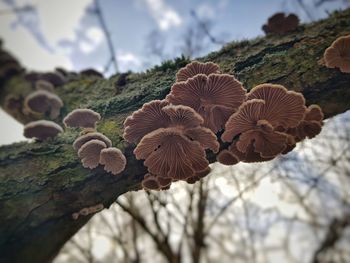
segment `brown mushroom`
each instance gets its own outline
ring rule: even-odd
[[[112,145],[112,143],[110,139],[101,133],[97,132],[90,132],[80,136],[74,141],[73,146],[74,150],[78,151],[82,145],[89,141],[94,139],[97,140],[103,141],[106,145],[107,147],[111,147]]]
[[[57,136],[58,133],[63,132],[63,129],[57,124],[51,121],[44,120],[40,120],[38,121],[34,121],[29,123],[24,126],[24,131],[23,135],[27,138],[35,138],[39,140],[44,140],[48,138],[52,138],[56,136]]]
[[[176,83],[172,86],[170,94],[166,98],[166,100],[175,105],[183,105],[191,107],[203,117],[204,121],[204,126],[210,129],[215,133],[223,129],[225,123],[231,114],[235,112],[245,99],[246,92],[241,83],[232,76],[227,74],[211,74],[207,76],[203,74],[199,74],[192,78],[190,78],[184,82],[180,82]]]
[[[196,182],[205,177],[211,172],[211,168],[208,166],[207,168],[201,171],[195,173],[194,176],[187,178],[186,181],[187,183],[192,184],[196,183]]]
[[[107,148],[102,150],[100,154],[100,164],[104,165],[104,170],[113,174],[116,175],[122,172],[125,168],[127,160],[126,159],[123,153],[118,149],[114,147],[110,147],[112,148]]]
[[[350,35],[346,35],[348,36],[344,36],[340,37],[333,42],[332,45],[325,50],[324,57],[325,65],[329,68],[339,68],[341,72],[348,73],[350,73]]]
[[[261,157],[260,153],[256,152],[252,141],[247,147],[245,152],[244,153],[238,150],[236,146],[236,142],[234,142],[229,146],[228,150],[242,162],[250,163],[257,162],[263,162],[268,161],[274,159],[275,155],[274,157],[267,158]]]
[[[294,14],[289,14],[287,17],[285,13],[277,13],[275,14],[269,18],[267,24],[263,25],[262,30],[267,34],[274,34],[272,33],[279,34],[283,34],[288,32],[293,31],[298,27],[299,23],[299,18]]]
[[[145,159],[144,165],[148,167],[149,172],[163,177],[181,180],[193,176],[196,171],[200,171],[206,168],[209,164],[206,158],[205,150],[201,146],[199,142],[193,141],[184,136],[182,132],[175,128],[161,128],[144,136],[133,152],[137,159]]]
[[[107,147],[105,143],[103,141],[97,140],[90,140],[81,146],[78,152],[78,155],[81,160],[83,167],[91,169],[95,168],[99,165],[100,157],[100,153],[103,149]]]
[[[157,177],[149,173],[145,175],[143,180],[142,181],[142,187],[146,190],[155,190],[159,191],[161,189],[161,185],[160,187]]]
[[[96,124],[96,122],[100,120],[101,118],[100,114],[90,109],[76,109],[71,112],[63,119],[63,123],[64,123],[66,127],[71,127],[90,128],[95,128]]]
[[[56,86],[60,86],[65,84],[66,80],[65,78],[60,72],[56,71],[57,72],[50,72],[44,73],[39,75],[39,79],[44,80],[49,82],[53,85]]]
[[[52,93],[53,91],[54,93],[54,87],[50,82],[43,80],[38,80],[35,82],[35,86],[36,90],[44,90]]]
[[[199,74],[209,75],[215,73],[220,73],[219,70],[219,66],[216,64],[212,62],[202,63],[197,61],[193,61],[185,66],[186,67],[182,68],[177,72],[176,77],[176,82],[185,81],[188,79],[193,77]]]
[[[136,111],[124,121],[124,132],[123,136],[125,140],[131,143],[138,143],[142,138],[144,136],[150,132],[155,130],[159,128],[164,128],[168,126],[170,122],[170,117],[161,109],[169,104],[168,102],[159,100],[154,100],[144,104],[142,108]]]
[[[45,90],[36,90],[28,95],[25,99],[24,102],[24,107],[23,111],[25,114],[34,113],[40,113],[42,114],[49,113],[51,119],[52,118],[53,119],[58,117],[60,113],[60,109],[63,107],[63,103],[61,99],[57,95]]]
[[[237,164],[240,160],[238,156],[237,156],[232,152],[226,149],[225,149],[221,151],[220,152],[217,156],[217,161],[222,164],[225,165],[233,165]]]
[[[322,128],[324,115],[321,109],[318,105],[310,105],[306,110],[305,116],[304,118],[297,127],[288,129],[286,132],[291,135],[294,136],[296,142],[302,141],[303,140],[307,137],[311,139],[312,138],[313,138],[320,133]]]

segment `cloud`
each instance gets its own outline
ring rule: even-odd
[[[140,70],[141,65],[142,67],[142,62],[140,58],[138,56],[131,52],[119,50],[117,52],[117,60],[119,69],[121,72],[125,72],[129,70],[136,71]]]
[[[207,18],[211,19],[215,18],[215,14],[214,7],[207,3],[203,3],[198,6],[196,10],[197,15],[201,18]]]
[[[103,41],[104,39],[104,34],[102,30],[99,28],[94,26],[88,28],[85,33],[85,39],[80,41],[79,42],[79,47],[83,53],[88,54],[95,50]]]
[[[165,31],[171,28],[172,27],[176,27],[181,25],[182,23],[182,19],[180,15],[173,9],[167,5],[165,4],[164,0],[144,0],[149,10],[151,15],[156,21],[160,29],[160,30]]]

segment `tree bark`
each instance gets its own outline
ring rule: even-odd
[[[112,176],[99,167],[93,170],[83,168],[71,145],[78,134],[78,130],[70,129],[57,138],[45,142],[19,143],[0,147],[0,262],[49,262],[56,256],[60,249],[92,216],[81,217],[77,220],[72,220],[72,214],[83,208],[101,203],[108,208],[122,193],[140,189],[140,183],[146,171],[142,161],[137,161],[132,153],[134,146],[126,143],[122,137],[123,121],[131,112],[141,107],[144,103],[154,99],[163,99],[174,82],[176,71],[190,61],[184,58],[179,58],[174,61],[168,61],[144,73],[124,75],[116,75],[107,80],[79,75],[76,79],[55,89],[65,104],[60,116],[55,121],[61,123],[62,118],[73,109],[80,107],[90,108],[100,113],[103,118],[98,125],[98,130],[106,135],[113,141],[113,145],[123,150],[128,162],[126,169],[120,176]],[[327,118],[350,109],[350,74],[345,74],[336,69],[328,69],[320,63],[325,49],[338,37],[350,33],[350,10],[345,10],[326,19],[312,24],[300,26],[296,31],[285,35],[261,37],[250,41],[234,42],[227,45],[220,50],[198,60],[203,61],[212,61],[219,64],[223,72],[233,74],[241,81],[248,90],[258,84],[269,82],[281,84],[292,90],[304,93],[308,105],[316,103],[321,106]],[[33,90],[32,85],[24,79],[24,74],[18,74],[3,80],[0,84],[0,103],[5,110],[22,123],[34,120],[35,116],[27,116],[22,113],[20,108],[9,108],[6,102],[10,95],[18,100],[20,106],[23,98]],[[125,78],[125,83],[118,82],[119,77]],[[209,160],[214,163],[215,157],[210,155]]]

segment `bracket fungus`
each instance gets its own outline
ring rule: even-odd
[[[107,148],[102,150],[100,154],[100,164],[104,165],[104,170],[113,174],[116,175],[122,172],[125,168],[127,160],[126,159],[123,153],[118,149],[114,147],[110,147],[112,148]]]
[[[44,90],[50,92],[54,92],[54,87],[50,82],[43,80],[38,80],[35,82],[35,86],[36,90]]]
[[[80,136],[74,141],[73,146],[74,150],[78,151],[81,147],[82,145],[91,140],[99,140],[105,143],[107,147],[111,147],[112,145],[112,143],[110,139],[101,133],[97,132],[93,131],[95,132],[91,132],[84,134]]]
[[[277,13],[268,18],[267,24],[263,25],[262,30],[267,34],[274,34],[272,33],[279,34],[283,34],[288,32],[293,31],[298,27],[299,23],[299,18],[294,14],[289,14],[287,17],[285,13]]]
[[[81,160],[83,167],[91,169],[96,168],[99,164],[101,151],[107,147],[105,143],[103,141],[97,140],[91,140],[82,145],[78,151],[78,155]]]
[[[155,190],[159,191],[162,188],[158,181],[157,177],[154,175],[147,173],[144,177],[141,184],[144,189],[147,190]]]
[[[63,103],[61,99],[57,95],[50,92],[46,90],[36,90],[28,95],[25,99],[24,102],[24,107],[23,111],[25,114],[34,113],[43,113],[41,114],[49,113],[50,117],[54,119],[58,117],[60,113],[60,109],[63,107]]]
[[[176,82],[185,81],[199,74],[209,75],[212,74],[216,73],[220,73],[218,65],[212,62],[203,63],[196,61],[194,61],[179,70],[176,75]]]
[[[223,129],[226,122],[230,115],[236,111],[246,98],[246,91],[243,87],[242,84],[231,75],[225,74],[211,74],[207,76],[203,74],[199,74],[183,82],[179,82],[174,84],[171,89],[171,92],[167,95],[166,100],[175,105],[183,105],[191,107],[203,117],[204,121],[204,126],[210,129],[215,133]]]
[[[206,158],[205,149],[210,149],[214,152],[218,151],[219,145],[214,134],[208,129],[201,126],[204,122],[202,117],[191,108],[183,105],[168,105],[168,102],[156,100],[146,104],[139,110],[134,112],[132,116],[128,117],[124,123],[125,127],[124,138],[130,142],[139,142],[134,152],[137,159],[145,159],[144,164],[148,167],[148,171],[155,176],[159,176],[164,178],[181,179],[183,180],[194,175],[196,172],[201,171],[207,168],[209,164]]]
[[[35,138],[39,140],[44,140],[48,138],[52,138],[56,136],[58,135],[56,134],[63,132],[63,131],[62,127],[55,123],[51,121],[44,120],[40,120],[38,121],[34,121],[29,123],[24,126],[24,133],[23,133],[26,138]]]
[[[63,119],[63,123],[64,123],[66,127],[71,127],[90,128],[95,128],[96,124],[96,122],[100,120],[101,118],[100,114],[90,109],[76,109],[72,111]]]
[[[266,159],[272,158],[283,152],[287,148],[290,135],[280,130],[297,127],[303,118],[306,110],[304,97],[300,94],[286,89],[281,85],[267,84],[255,86],[247,96],[248,100],[240,106],[239,110],[230,117],[225,126],[225,131],[221,137],[223,141],[228,142],[235,140],[231,149],[246,154],[259,153],[261,158]],[[240,154],[234,153],[238,158]]]
[[[348,36],[344,36],[340,37],[333,42],[332,45],[325,50],[324,57],[325,65],[329,68],[339,68],[341,72],[346,73],[350,73],[350,35],[346,35]]]

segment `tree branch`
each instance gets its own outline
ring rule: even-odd
[[[80,75],[65,85],[55,89],[65,104],[60,116],[55,121],[60,122],[67,113],[78,107],[87,107],[99,112],[103,118],[97,129],[108,136],[116,146],[123,150],[128,160],[126,170],[119,176],[112,176],[100,168],[89,170],[82,167],[72,144],[78,134],[78,130],[69,130],[57,138],[45,142],[21,143],[0,147],[0,262],[21,262],[28,257],[34,262],[46,262],[53,259],[65,242],[87,222],[91,216],[83,217],[73,220],[71,215],[82,208],[100,203],[108,208],[123,193],[140,188],[140,183],[146,170],[142,162],[135,159],[132,145],[128,145],[122,138],[122,124],[126,116],[150,100],[164,98],[174,81],[176,71],[188,63],[188,59],[180,58],[172,62],[168,61],[144,73],[128,75],[121,91],[117,96],[114,85],[120,75],[114,75],[108,81]],[[344,74],[335,69],[329,69],[317,63],[323,56],[324,51],[337,37],[350,33],[350,9],[336,14],[325,20],[299,27],[297,31],[281,36],[270,36],[229,44],[220,50],[200,59],[202,61],[212,61],[219,64],[223,72],[234,74],[248,90],[258,84],[267,82],[285,85],[289,89],[303,92],[308,104],[317,103],[322,107],[327,118],[350,109],[350,74]],[[26,123],[36,117],[23,115],[20,107],[8,109],[5,102],[10,96],[18,99],[20,105],[23,98],[33,90],[32,84],[25,80],[23,73],[1,80],[0,87],[0,103],[4,109],[20,122]],[[215,155],[207,156],[211,162],[215,162]]]

